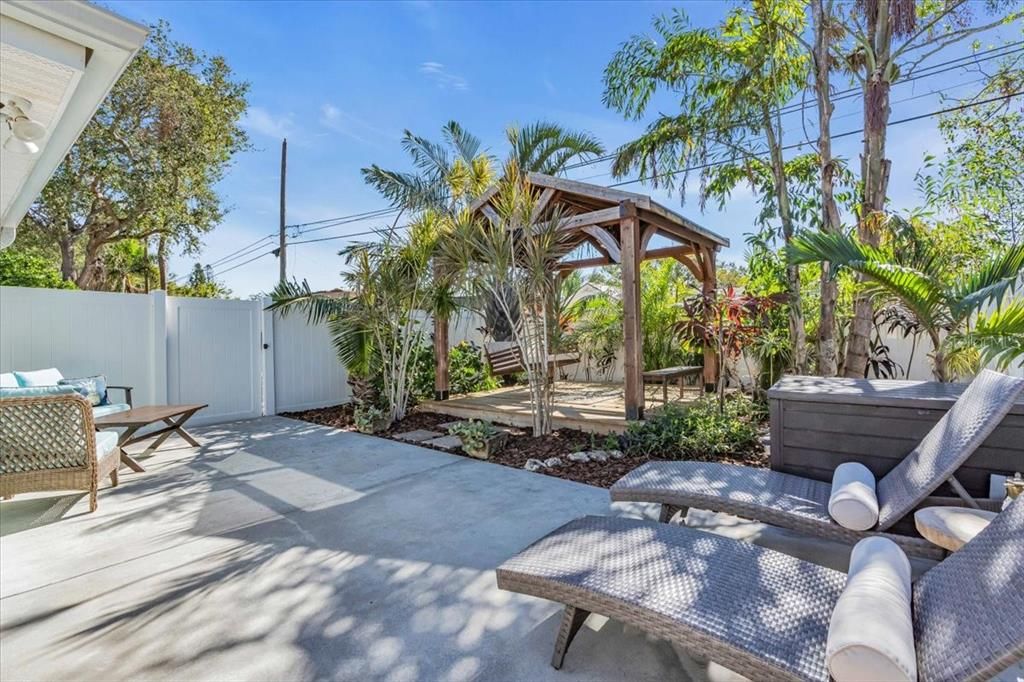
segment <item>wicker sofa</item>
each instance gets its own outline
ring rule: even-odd
[[[125,401],[118,403],[105,401],[101,404],[92,406],[94,419],[122,412],[132,409],[132,395],[133,387],[107,384],[105,387],[107,391],[114,389],[122,392]],[[40,384],[25,384],[20,382],[17,377],[20,372],[5,372],[0,374],[0,398],[9,397],[22,397],[33,393],[25,390],[45,387]],[[37,373],[48,373],[51,379],[46,385],[56,385],[57,381],[65,377],[54,367]]]
[[[92,405],[72,388],[46,387],[38,390],[38,395],[0,398],[0,496],[6,499],[20,493],[65,490],[81,490],[89,492],[89,512],[97,509],[97,492],[100,480],[108,475],[113,486],[117,486],[120,457],[116,431],[96,431]]]

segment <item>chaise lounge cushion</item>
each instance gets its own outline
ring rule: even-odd
[[[7,372],[3,373],[0,373],[0,388],[17,388],[19,385],[13,372]]]

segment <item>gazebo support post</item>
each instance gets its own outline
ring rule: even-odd
[[[702,272],[702,293],[709,300],[714,298],[717,287],[716,258],[714,249],[705,247],[700,247],[700,264]],[[719,376],[718,363],[719,359],[715,347],[706,343],[703,349],[704,365],[704,388],[706,393],[714,393],[717,389],[717,384]],[[710,321],[705,320],[705,325]]]
[[[435,400],[447,400],[449,396],[449,326],[447,316],[434,315],[434,332],[433,337],[435,361]]]
[[[641,324],[639,255],[640,245],[640,223],[635,203],[623,200],[620,204],[620,238],[622,293],[624,325],[624,392],[625,416],[627,420],[638,420],[643,418],[644,406],[642,344]]]

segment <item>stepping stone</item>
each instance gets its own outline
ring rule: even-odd
[[[422,441],[424,444],[443,449],[456,449],[462,447],[462,440],[457,436],[448,435],[435,438],[428,440]]]
[[[395,434],[394,438],[411,442],[418,442],[427,441],[431,439],[436,439],[442,436],[444,434],[433,431],[424,429],[420,429],[412,431]]]

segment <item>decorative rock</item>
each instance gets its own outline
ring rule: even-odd
[[[585,463],[590,461],[590,453],[583,451],[579,452],[575,452],[568,455],[569,460],[574,462]]]
[[[424,444],[443,449],[452,450],[462,447],[462,440],[457,436],[448,435],[435,438],[429,440],[423,441]]]
[[[401,440],[412,442],[420,442],[438,438],[443,436],[444,434],[429,430],[423,429],[416,430],[397,434],[394,437]]]
[[[550,468],[555,468],[564,465],[561,459],[557,457],[552,457],[547,459],[543,461],[544,466]]]
[[[592,461],[603,463],[608,461],[609,457],[609,453],[603,450],[596,450],[589,453],[589,456]]]
[[[608,456],[612,459],[618,460],[623,458],[625,456],[623,452],[619,450],[610,450],[606,451]]]
[[[523,468],[529,471],[533,472],[537,472],[545,468],[545,463],[538,459],[531,458],[526,461]]]

